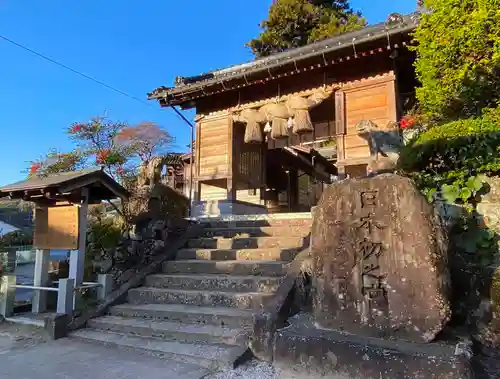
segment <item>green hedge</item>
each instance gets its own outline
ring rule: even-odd
[[[466,174],[470,175],[485,174],[490,175],[500,172],[500,111],[496,109],[487,111],[482,117],[459,120],[442,124],[435,126],[424,132],[412,143],[403,148],[399,162],[401,169],[409,173],[418,172],[438,175],[438,179],[452,178]]]

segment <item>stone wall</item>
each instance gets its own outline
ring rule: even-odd
[[[189,224],[186,218],[188,214],[188,199],[182,194],[163,184],[156,184],[152,186],[142,186],[133,190],[130,199],[125,205],[124,211],[131,224],[131,229],[125,229],[117,246],[94,257],[94,272],[111,273],[116,286],[129,280],[139,270],[150,263],[155,256],[162,252],[167,244],[181,235]]]
[[[486,180],[489,186],[489,193],[482,197],[481,203],[477,205],[477,210],[480,215],[483,216],[484,224],[490,229],[500,234],[500,177],[493,177]]]

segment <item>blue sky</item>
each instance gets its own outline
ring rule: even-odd
[[[63,0],[0,0],[0,34],[136,97],[146,100],[146,93],[162,85],[172,85],[176,75],[188,76],[242,62],[253,58],[243,44],[259,33],[258,23],[266,16],[271,0],[254,0],[241,2],[234,0],[191,0],[175,1],[155,0],[141,1],[89,0],[78,2]],[[46,61],[0,39],[0,185],[23,179],[26,174],[22,173],[30,161],[38,158],[52,147],[68,151],[72,146],[63,129],[75,121],[85,121],[93,116],[107,114],[111,119],[133,123],[144,121],[153,121],[167,128],[176,138],[177,150],[185,151],[189,140],[189,128],[169,110],[161,110],[156,103],[148,106],[109,90]],[[382,22],[390,12],[409,13],[415,9],[416,0],[350,0],[353,8],[361,10],[370,23]],[[192,118],[193,114],[188,112],[187,117]]]

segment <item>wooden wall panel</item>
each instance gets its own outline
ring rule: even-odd
[[[363,177],[367,175],[367,167],[366,163],[361,165],[356,165],[346,166],[345,170],[347,175],[351,178],[358,178]]]
[[[357,135],[356,125],[361,121],[366,120],[371,120],[382,130],[386,130],[390,121],[396,121],[396,112],[395,81],[393,75],[388,75],[385,80],[378,79],[373,81],[367,80],[352,88],[345,89],[345,132],[344,139],[346,160],[370,156],[370,152],[367,141]]]
[[[246,202],[254,204],[263,204],[263,200],[261,200],[261,191],[263,191],[259,188],[255,188],[257,189],[249,189],[237,190],[237,197],[236,195],[237,200]]]
[[[224,179],[220,180],[216,180],[208,182],[201,183],[200,188],[201,191],[200,198],[201,201],[219,200],[225,200],[227,197],[226,181]]]
[[[229,134],[230,118],[222,118],[215,120],[208,120],[200,123],[199,142],[199,168],[198,175],[201,177],[210,177],[214,178],[227,177],[230,171],[229,165],[230,161],[229,156]]]

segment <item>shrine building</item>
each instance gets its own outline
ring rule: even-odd
[[[398,128],[398,120],[414,105],[417,82],[413,66],[416,54],[408,48],[419,19],[418,13],[405,16],[393,14],[383,23],[231,67],[192,77],[176,77],[174,87],[159,87],[149,94],[149,98],[157,100],[161,106],[196,110],[194,158],[185,160],[186,165],[193,163],[193,168],[185,168],[185,182],[193,175],[192,195],[194,216],[277,213],[282,212],[308,212],[317,203],[325,185],[339,178],[365,176],[371,153],[367,140],[358,135],[356,125],[361,121],[372,121],[381,131]]]

